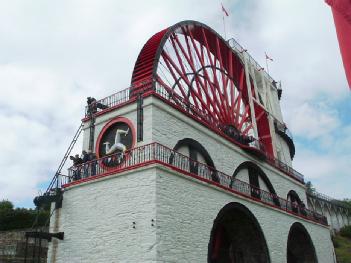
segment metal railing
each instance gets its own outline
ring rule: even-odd
[[[93,111],[94,114],[98,112],[100,112],[106,110],[100,107],[97,107],[97,105],[103,105],[109,108],[111,108],[120,105],[129,101],[130,99],[130,88],[127,88],[104,98],[97,101],[93,103],[95,105],[87,106],[85,108],[85,117],[89,117],[90,113],[89,111]]]
[[[279,170],[280,170],[289,176],[293,178],[302,183],[304,183],[304,175],[300,173],[294,169],[283,162],[273,157],[269,156],[268,155],[266,161],[273,166]]]
[[[61,183],[63,187],[95,179],[144,166],[154,163],[160,164],[197,179],[211,184],[226,190],[253,200],[304,218],[327,226],[327,221],[325,217],[309,210],[304,207],[298,206],[283,198],[279,197],[275,194],[265,191],[217,170],[203,163],[201,163],[158,143],[152,143],[144,146],[137,147],[127,151],[123,154],[119,153],[111,155],[85,163],[81,165],[73,166],[68,170],[68,176],[61,177]]]
[[[136,98],[133,94],[132,90],[137,89],[139,94],[140,93],[153,89],[152,88],[152,82],[151,78],[150,80],[145,80],[141,82],[137,85],[131,86],[126,89],[120,91],[106,97],[102,99],[95,101],[89,108],[89,104],[85,108],[85,117],[89,117],[91,112],[90,113],[91,110],[94,115],[96,113],[105,111],[115,107],[120,106]]]
[[[234,38],[232,38],[228,40],[228,43],[237,53],[242,54],[247,57],[249,63],[250,63],[254,66],[257,71],[261,71],[266,79],[268,79],[269,82],[273,84],[274,83],[278,84],[277,83],[264,69],[247,51],[247,50],[242,47]],[[272,86],[276,87],[278,89],[282,87]]]
[[[212,129],[216,129],[218,133],[218,131],[223,131],[223,128],[219,122],[212,118],[206,113],[201,111],[193,105],[189,103],[184,101],[179,95],[171,93],[159,83],[156,83],[156,87],[155,92],[167,101],[172,103],[179,107],[184,111],[189,114],[194,118],[200,121],[207,123]],[[277,159],[267,154],[266,153],[264,146],[260,141],[254,138],[254,140],[248,145],[259,150],[266,155],[267,161],[276,168],[287,174],[291,177],[299,181],[299,182],[304,183],[304,176],[300,173],[291,167]]]
[[[174,106],[176,108],[180,110],[214,130],[218,133],[219,131],[224,137],[222,125],[216,120],[184,99],[174,92],[167,89],[160,83],[154,80],[146,80],[138,85],[138,93],[143,92],[150,91],[150,94],[155,94]],[[293,178],[303,183],[304,183],[304,177],[303,175],[279,160],[267,155],[263,144],[258,140],[252,137],[253,141],[247,146],[260,150],[267,158],[267,162],[274,166],[276,168]],[[134,99],[137,97],[132,95],[130,91],[137,87],[135,86],[116,93],[97,101],[97,102],[112,108],[117,107]],[[97,112],[102,112],[107,109],[97,109]],[[88,110],[86,107],[86,114]]]
[[[182,110],[186,113],[190,115],[195,119],[206,124],[213,129],[217,129],[217,132],[223,133],[225,128],[219,121],[215,119],[205,112],[199,109],[195,106],[187,101],[183,101],[185,100],[177,94],[172,92],[168,90],[160,83],[156,82],[155,85],[155,93],[159,95],[166,100]],[[257,149],[265,153],[264,145],[260,141],[255,138],[251,137],[252,142],[249,143],[249,146]]]
[[[288,137],[290,137],[291,140],[293,140],[293,136],[289,129],[287,128],[286,124],[281,122],[277,119],[274,117],[273,116],[275,124],[277,129],[281,132],[285,133]]]
[[[312,198],[316,198],[331,204],[337,206],[342,207],[348,209],[350,209],[350,206],[349,206],[344,202],[340,200],[334,198],[318,192],[316,191],[309,191],[311,192],[307,192],[307,195],[311,196]]]

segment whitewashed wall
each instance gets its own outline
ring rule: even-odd
[[[236,146],[219,136],[202,125],[187,117],[183,114],[166,105],[153,97],[152,120],[152,140],[173,148],[180,139],[187,138],[191,138],[202,144],[207,150],[214,162],[216,169],[225,173],[231,176],[239,165],[246,161],[252,161],[259,165],[266,174],[271,182],[278,196],[285,198],[290,190],[294,190],[305,204],[307,204],[307,200],[305,192],[305,186],[297,182],[281,172],[264,162],[256,159]]]
[[[113,176],[106,177],[97,181],[93,181],[67,188],[64,193],[63,205],[56,220],[59,220],[59,227],[55,231],[64,231],[64,241],[52,242],[49,248],[48,262],[56,263],[98,263],[137,262],[156,262],[156,227],[151,225],[156,218],[156,204],[155,171],[151,169],[139,169]],[[50,223],[52,231],[55,224],[55,214]],[[52,245],[56,243],[56,250]]]
[[[207,262],[208,245],[213,223],[219,211],[227,204],[233,202],[241,203],[249,209],[257,219],[263,231],[267,244],[272,263],[279,263],[286,262],[287,245],[288,235],[291,225],[296,222],[302,223],[310,235],[315,248],[319,263],[330,263],[334,262],[334,253],[329,230],[328,228],[299,218],[278,210],[272,209],[248,199],[243,199],[219,189],[211,187],[203,183],[189,179],[166,169],[159,169],[157,172],[157,186],[156,190],[157,200],[157,253],[159,262]]]
[[[50,225],[52,230],[65,232],[65,240],[51,243],[49,251],[49,262],[159,262],[207,262],[207,248],[213,221],[222,207],[231,202],[238,202],[246,206],[256,216],[265,235],[272,262],[285,262],[287,238],[290,227],[294,222],[301,222],[306,228],[311,236],[320,263],[333,261],[333,251],[328,228],[303,220],[299,218],[251,201],[237,197],[204,184],[187,179],[166,169],[144,168],[107,177],[94,182],[90,182],[68,188],[64,194],[63,207],[54,213]],[[144,141],[137,145],[158,142],[172,148],[178,141],[185,138],[192,138],[202,144],[209,153],[217,169],[231,175],[240,164],[246,161],[252,161],[259,165],[269,178],[278,195],[284,198],[290,190],[296,191],[302,200],[307,204],[304,186],[264,162],[258,160],[203,126],[155,98],[149,97],[144,100]],[[128,118],[136,126],[136,104],[134,103],[101,116],[96,119],[95,143],[99,133],[107,122],[118,116]],[[85,124],[84,148],[88,146],[88,125]],[[156,225],[152,226],[154,218]]]

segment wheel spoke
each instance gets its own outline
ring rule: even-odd
[[[204,121],[221,129],[230,126],[234,127],[243,135],[253,135],[253,128],[247,94],[247,89],[252,87],[252,80],[247,88],[245,80],[245,70],[240,60],[234,52],[224,43],[222,39],[212,34],[209,30],[204,27],[190,26],[186,24],[179,27],[168,35],[161,49],[159,61],[159,67],[157,70],[157,80],[165,89],[173,103],[178,103],[184,109],[184,102],[192,113]],[[264,115],[263,113],[255,117],[257,121]]]

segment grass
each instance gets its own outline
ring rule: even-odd
[[[338,263],[351,263],[351,239],[346,237],[343,237],[339,235],[337,235],[333,238],[334,248],[335,246],[335,251]]]

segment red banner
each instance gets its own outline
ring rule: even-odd
[[[326,0],[325,2],[331,6],[338,39],[343,62],[346,75],[350,89],[351,89],[351,0]]]

